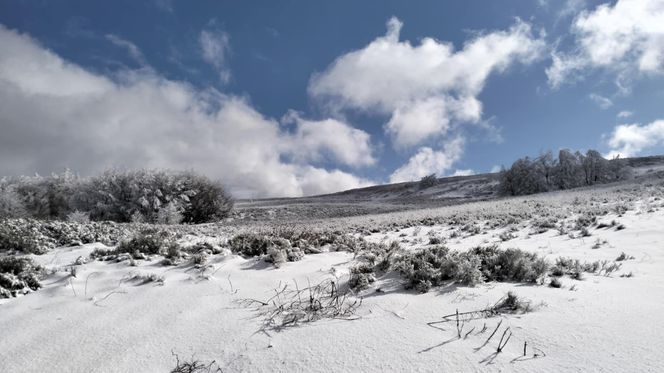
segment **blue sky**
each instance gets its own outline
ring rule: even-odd
[[[194,168],[226,183],[237,197],[294,196],[329,192],[376,183],[413,180],[430,173],[445,175],[486,172],[521,157],[559,148],[596,149],[610,157],[655,154],[664,152],[664,78],[664,2],[660,0],[473,1],[455,2],[427,1],[196,1],[157,0],[153,1],[0,1],[0,98],[7,98],[0,106],[0,174],[7,175],[49,173],[67,167],[90,175],[109,167],[147,167]]]

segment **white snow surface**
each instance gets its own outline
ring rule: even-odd
[[[156,261],[142,261],[135,268],[125,263],[91,261],[78,267],[75,279],[65,269],[80,256],[85,258],[98,244],[57,249],[33,258],[53,271],[38,292],[0,302],[0,372],[168,372],[175,366],[174,352],[183,360],[193,357],[203,362],[216,361],[224,372],[608,372],[664,372],[664,255],[664,209],[651,212],[630,211],[622,216],[603,216],[600,221],[616,220],[627,229],[591,229],[592,237],[571,238],[554,230],[535,235],[525,228],[515,232],[518,237],[503,243],[498,237],[503,228],[470,237],[449,238],[452,229],[442,225],[406,229],[397,232],[373,234],[367,238],[374,241],[408,239],[407,246],[418,247],[426,243],[430,229],[446,239],[452,249],[465,249],[479,245],[492,244],[537,252],[552,261],[561,256],[589,260],[614,260],[622,251],[635,257],[610,276],[586,275],[582,282],[563,277],[561,290],[543,285],[489,283],[474,287],[447,285],[424,294],[403,290],[399,277],[380,279],[364,296],[355,320],[326,319],[266,334],[259,331],[262,320],[239,301],[249,298],[268,300],[283,283],[315,283],[332,275],[345,276],[354,256],[348,252],[332,252],[305,256],[303,260],[276,268],[257,259],[247,259],[231,254],[212,256],[211,267],[204,275],[191,266],[163,267]],[[510,290],[531,301],[534,312],[473,320],[464,325],[464,334],[475,328],[466,338],[456,339],[456,326],[444,324],[444,331],[426,325],[447,314],[482,309],[500,299]],[[152,283],[141,285],[124,279],[134,273],[153,273],[165,278],[163,285]],[[514,334],[501,354],[494,355],[498,339],[507,325]],[[485,347],[480,348],[501,319],[501,329]],[[597,239],[608,241],[597,249],[592,248]],[[523,358],[523,343],[528,342],[528,354]],[[477,334],[486,322],[488,332]],[[619,277],[631,272],[633,277]]]

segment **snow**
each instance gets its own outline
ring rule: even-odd
[[[331,252],[305,256],[303,260],[276,268],[257,259],[246,259],[229,253],[213,256],[205,272],[186,264],[175,267],[163,267],[156,261],[141,261],[138,265],[93,261],[77,267],[76,278],[70,277],[66,268],[79,257],[86,258],[98,244],[61,248],[33,258],[51,270],[40,291],[0,302],[0,371],[41,372],[147,372],[168,371],[175,366],[174,352],[183,360],[193,356],[203,362],[216,361],[225,372],[361,371],[366,372],[404,371],[419,372],[440,371],[467,372],[490,371],[529,372],[546,371],[613,372],[664,372],[664,351],[660,348],[664,327],[661,321],[664,304],[664,210],[647,211],[638,206],[623,215],[607,215],[598,219],[603,222],[618,221],[627,229],[591,228],[591,237],[571,238],[554,230],[534,235],[531,228],[520,226],[515,238],[504,242],[497,237],[505,228],[485,229],[482,234],[449,238],[454,228],[440,224],[372,234],[366,238],[375,242],[419,238],[422,242],[409,244],[411,250],[427,244],[429,230],[447,239],[447,246],[460,250],[488,243],[538,252],[551,261],[561,256],[588,260],[614,260],[623,252],[635,257],[610,276],[586,275],[582,282],[563,277],[561,290],[542,285],[490,283],[475,287],[447,285],[424,294],[403,290],[398,275],[381,278],[364,296],[357,320],[326,319],[279,331],[259,332],[262,321],[253,310],[240,302],[245,298],[267,300],[282,283],[315,283],[333,276],[344,277],[354,257],[350,252]],[[426,325],[449,314],[484,309],[511,291],[532,302],[533,312],[471,320],[464,324],[463,335],[475,328],[466,338],[457,339],[454,323],[440,325],[445,331]],[[157,283],[140,284],[127,279],[138,273],[164,276],[163,286]],[[513,334],[502,353],[494,355],[499,338],[508,325]],[[486,346],[480,348],[501,319],[501,328]],[[592,248],[597,239],[608,241],[597,249]],[[528,355],[523,357],[523,343],[528,342]],[[485,323],[488,331],[477,335]],[[534,347],[540,351],[533,359]],[[631,272],[634,277],[619,277]]]

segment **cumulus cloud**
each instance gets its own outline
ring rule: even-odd
[[[228,34],[222,31],[216,30],[202,30],[199,36],[199,44],[201,49],[202,57],[206,62],[216,69],[219,75],[221,82],[226,83],[230,78],[230,70],[226,67],[227,61],[227,56],[230,51],[230,38]]]
[[[390,175],[390,182],[394,183],[418,180],[425,176],[433,173],[439,175],[441,175],[451,168],[454,163],[462,156],[464,144],[464,139],[461,137],[457,137],[445,144],[442,150],[437,151],[429,147],[421,147],[416,154],[411,157],[407,163],[399,168]]]
[[[354,128],[347,124],[335,119],[328,119],[316,121],[303,119],[296,112],[291,112],[284,117],[284,123],[295,123],[296,129],[291,139],[292,145],[290,149],[297,160],[302,161],[319,161],[323,159],[325,154],[343,164],[355,167],[372,165],[377,161],[374,157],[369,134],[364,131]]]
[[[373,41],[363,48],[340,56],[324,71],[313,76],[309,85],[309,94],[336,109],[352,109],[390,117],[384,128],[397,148],[416,146],[427,140],[435,139],[446,134],[453,124],[467,122],[478,122],[482,115],[482,103],[477,99],[491,73],[503,71],[516,62],[529,63],[538,57],[544,45],[543,39],[533,37],[530,25],[519,20],[508,30],[482,34],[467,42],[457,51],[451,43],[425,38],[417,45],[398,40],[403,24],[396,18],[391,18],[387,24],[387,33]]]
[[[613,157],[617,156],[624,157],[630,157],[638,154],[645,149],[660,145],[664,145],[664,120],[657,120],[646,125],[636,124],[622,124],[615,127],[607,143],[612,148],[607,157]]]
[[[333,192],[342,189],[369,185],[370,181],[336,169],[329,170],[316,166],[315,161],[331,157],[349,165],[365,165],[371,163],[369,135],[338,121],[310,121],[298,118],[295,133],[285,130],[283,124],[256,111],[246,99],[223,94],[213,89],[201,90],[182,82],[167,80],[150,69],[123,71],[112,78],[93,73],[66,61],[41,46],[31,38],[0,26],[0,44],[4,52],[0,56],[0,174],[47,173],[69,167],[84,175],[96,173],[107,167],[136,167],[192,168],[222,180],[238,197],[295,196]],[[334,140],[322,139],[321,132]]]
[[[664,3],[660,0],[619,0],[614,4],[603,4],[591,11],[582,11],[574,20],[571,31],[575,39],[575,50],[567,53],[554,52],[552,65],[546,71],[551,86],[557,87],[564,83],[576,79],[578,72],[587,68],[602,68],[616,71],[622,81],[632,71],[647,73],[664,73]]]
[[[613,104],[613,103],[609,98],[602,96],[598,94],[593,93],[589,95],[589,98],[602,109],[606,109],[610,108]]]

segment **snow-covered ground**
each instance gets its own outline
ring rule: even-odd
[[[532,372],[664,372],[664,352],[660,347],[664,334],[664,208],[645,194],[624,214],[611,213],[598,218],[598,222],[615,225],[604,228],[590,227],[590,237],[562,234],[554,228],[538,234],[528,222],[519,222],[510,227],[491,228],[488,220],[472,222],[484,228],[477,234],[468,234],[455,225],[442,223],[385,230],[364,237],[372,242],[400,241],[408,251],[427,245],[431,237],[439,237],[452,249],[464,250],[475,246],[496,244],[504,248],[518,248],[539,253],[552,263],[559,257],[579,258],[583,261],[614,261],[622,252],[634,257],[608,276],[588,274],[581,280],[562,277],[562,288],[528,284],[488,283],[473,287],[450,284],[423,294],[404,290],[396,273],[379,279],[372,287],[358,295],[364,298],[353,319],[325,319],[277,331],[261,329],[264,319],[246,299],[267,300],[286,284],[292,286],[318,283],[325,279],[344,279],[355,257],[349,252],[324,252],[276,267],[255,258],[246,259],[228,252],[211,257],[208,267],[197,268],[190,264],[163,266],[156,261],[141,261],[137,264],[91,261],[78,266],[75,278],[66,269],[80,257],[85,259],[98,244],[56,249],[33,259],[51,270],[40,291],[0,302],[0,372],[169,372],[175,365],[175,353],[183,360],[215,361],[224,372],[308,371],[407,372],[449,371],[454,372],[499,371]],[[428,325],[446,315],[484,309],[503,297],[509,290],[530,301],[533,312],[478,318],[464,322],[460,340],[455,323]],[[496,355],[496,347],[507,326],[512,334],[504,350]],[[456,211],[495,208],[501,204],[474,204],[458,207]],[[136,275],[154,274],[157,281],[143,283]],[[514,237],[504,241],[499,235],[509,229]],[[569,223],[577,217],[567,216]],[[485,343],[495,329],[495,335]]]

